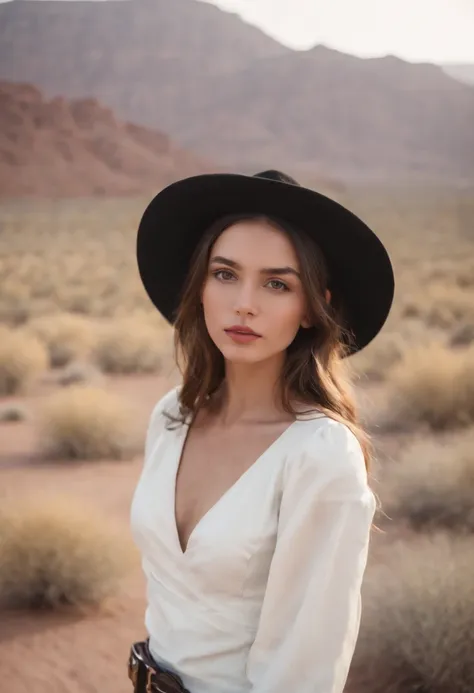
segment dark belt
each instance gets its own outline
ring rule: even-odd
[[[128,664],[128,675],[134,687],[134,693],[190,693],[184,686],[179,676],[168,671],[163,670],[154,660],[149,650],[148,641],[143,641],[132,644]]]

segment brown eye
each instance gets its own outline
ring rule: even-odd
[[[287,291],[289,290],[286,284],[280,280],[273,279],[268,282],[269,287],[277,291]]]
[[[222,281],[229,281],[233,279],[234,277],[233,273],[228,270],[222,269],[218,270],[213,273],[216,278]]]

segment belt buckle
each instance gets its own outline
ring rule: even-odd
[[[146,687],[145,689],[146,693],[167,693],[169,692],[162,689],[157,682],[152,682],[152,676],[158,672],[151,667],[147,667],[147,672]],[[151,687],[154,686],[154,688]]]
[[[139,662],[137,658],[132,654],[129,659],[128,670],[128,676],[132,683],[135,690],[137,684],[138,678]]]

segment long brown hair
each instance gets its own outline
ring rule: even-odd
[[[194,254],[175,320],[175,338],[176,360],[184,379],[180,392],[180,412],[178,418],[170,417],[182,423],[193,418],[202,407],[206,406],[225,378],[224,358],[208,334],[201,302],[202,290],[207,277],[210,254],[216,239],[226,228],[243,219],[262,219],[287,235],[293,244],[299,263],[301,279],[307,303],[308,314],[312,327],[301,328],[288,348],[281,376],[282,405],[285,411],[297,416],[291,401],[304,403],[347,425],[357,438],[362,448],[367,470],[372,457],[372,448],[368,434],[359,422],[344,357],[349,353],[351,336],[343,327],[343,308],[336,287],[331,286],[325,259],[317,244],[306,234],[283,221],[258,215],[241,215],[223,217],[213,224],[204,235]],[[331,291],[331,302],[325,300],[326,288]]]

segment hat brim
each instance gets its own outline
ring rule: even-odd
[[[373,231],[358,217],[339,203],[318,192],[299,186],[268,179],[237,174],[206,174],[184,179],[170,185],[155,196],[146,209],[139,224],[137,240],[137,258],[140,277],[152,302],[169,322],[173,323],[189,268],[192,255],[206,229],[220,217],[239,213],[274,216],[304,231],[314,239],[326,258],[332,285],[336,286],[344,304],[346,327],[353,335],[352,353],[368,345],[382,328],[390,311],[394,295],[394,277],[392,265],[385,247]]]

